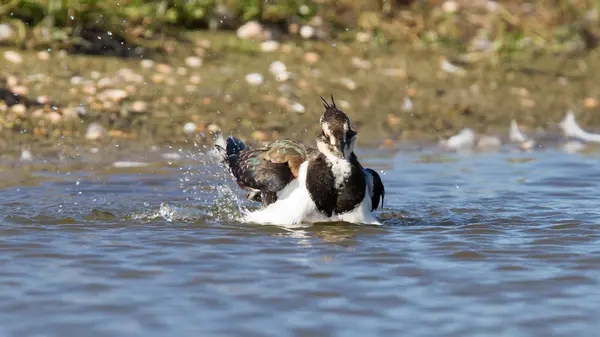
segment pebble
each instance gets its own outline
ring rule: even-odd
[[[406,112],[409,112],[413,110],[413,104],[411,99],[409,98],[411,97],[405,97],[404,100],[402,110]]]
[[[126,90],[118,89],[107,89],[100,94],[101,98],[107,99],[111,101],[116,103],[119,102],[124,99],[129,95]]]
[[[90,77],[95,80],[99,79],[101,75],[98,71],[93,71],[90,73]]]
[[[162,83],[164,82],[166,78],[163,74],[155,73],[156,74],[152,74],[151,79],[152,82],[157,84]]]
[[[314,37],[315,35],[315,28],[314,28],[311,26],[305,25],[301,27],[299,32],[301,37],[305,39],[310,39]]]
[[[26,86],[18,85],[20,86],[16,86],[12,87],[13,94],[14,93],[18,95],[23,96],[24,96],[28,94],[29,90]]]
[[[185,92],[190,93],[196,92],[197,91],[197,87],[195,85],[189,84],[187,85],[185,85],[184,88]]]
[[[62,120],[62,115],[55,111],[51,111],[45,115],[45,118],[49,120],[52,124],[57,124],[61,122]]]
[[[126,68],[122,68],[117,72],[117,76],[126,81],[127,82],[136,83],[140,83],[144,82],[144,77],[140,74],[135,73],[132,69]]]
[[[370,41],[372,38],[372,34],[369,32],[357,32],[356,35],[356,41],[361,43],[365,43]]]
[[[203,61],[200,57],[194,56],[190,56],[185,59],[185,64],[190,67],[195,68],[199,67],[202,65]]]
[[[350,103],[348,101],[342,100],[340,100],[337,102],[341,109],[350,109],[351,107]]]
[[[341,78],[340,81],[341,84],[349,90],[353,91],[354,90],[357,88],[357,84],[352,79],[346,78]]]
[[[48,104],[50,100],[49,96],[43,95],[42,96],[38,96],[36,99],[37,102],[41,104]]]
[[[50,53],[46,51],[39,51],[36,55],[39,60],[46,61],[50,59]]]
[[[358,69],[362,69],[367,70],[371,68],[372,66],[371,62],[367,60],[356,57],[353,57],[352,60],[352,66]]]
[[[19,116],[24,116],[26,112],[26,106],[23,104],[15,104],[17,105],[13,105],[10,109],[11,112]]]
[[[104,138],[106,135],[106,131],[104,127],[97,123],[91,123],[88,127],[85,137],[88,140],[98,140]]]
[[[7,75],[6,82],[8,87],[11,88],[15,86],[19,83],[19,81],[16,76],[10,75],[8,77]]]
[[[163,63],[161,63],[156,65],[156,71],[163,74],[168,74],[172,73],[173,70],[171,66]]]
[[[592,97],[588,97],[584,99],[584,106],[589,109],[592,109],[598,107],[599,103],[597,99]]]
[[[276,41],[272,40],[268,40],[270,41],[265,41],[261,43],[260,47],[263,52],[272,52],[277,50],[278,48],[279,50],[280,43]]]
[[[287,71],[287,67],[286,66],[283,62],[279,61],[275,61],[271,63],[269,67],[269,71],[273,74],[276,75],[280,73],[283,73]]]
[[[289,72],[282,72],[277,74],[276,75],[276,81],[280,82],[284,82],[288,80],[290,77],[290,76]]]
[[[8,24],[0,24],[0,42],[8,40],[12,38],[14,34],[14,29]]]
[[[236,34],[239,39],[249,40],[258,39],[263,39],[265,34],[263,27],[256,21],[251,21],[241,26],[237,29]]]
[[[192,75],[191,77],[190,75],[189,82],[192,84],[200,84],[201,82],[201,77],[197,75]]]
[[[257,130],[252,133],[252,138],[257,141],[265,141],[268,139],[268,135],[266,132]]]
[[[73,85],[79,85],[83,83],[83,78],[79,76],[74,76],[70,79],[70,83]]]
[[[307,52],[304,54],[304,58],[305,62],[310,63],[308,64],[313,64],[319,61],[320,57],[319,54],[318,54],[314,52]]]
[[[154,65],[154,61],[149,59],[145,59],[141,61],[140,60],[140,64],[142,68],[152,68]]]
[[[62,115],[64,119],[70,120],[74,120],[79,118],[79,112],[74,108],[69,107],[67,108],[62,109]]]
[[[34,118],[39,118],[43,117],[44,113],[44,109],[36,109],[31,113],[31,117]]]
[[[305,113],[306,110],[304,106],[301,104],[297,102],[291,104],[291,109],[295,112],[301,114]]]
[[[264,76],[258,73],[250,73],[245,76],[245,80],[246,80],[248,84],[256,86],[257,85],[261,85],[264,81]]]
[[[147,112],[148,110],[148,103],[141,101],[138,100],[138,101],[133,102],[131,106],[131,110],[134,112],[139,113]]]
[[[196,124],[192,122],[187,122],[183,127],[183,131],[187,134],[191,134],[196,132],[197,126]]]
[[[100,78],[102,79],[98,80],[97,85],[99,88],[105,88],[109,87],[113,85],[113,80],[105,77],[106,78]]]
[[[23,150],[22,152],[21,150],[20,160],[25,161],[31,161],[33,159],[33,155],[32,155],[31,151],[27,150]]]
[[[23,57],[18,53],[14,51],[9,50],[4,52],[4,58],[8,61],[15,64],[21,64],[23,61]]]
[[[205,49],[202,47],[197,47],[195,48],[194,49],[194,53],[198,56],[200,57],[204,57],[206,53]]]
[[[458,3],[455,1],[445,1],[442,6],[442,10],[447,13],[454,13],[458,11],[459,7]]]
[[[218,125],[214,124],[210,124],[207,126],[207,130],[212,133],[220,132],[221,130],[221,129]]]
[[[185,76],[186,76],[188,72],[187,68],[183,67],[178,67],[176,71],[178,75]]]

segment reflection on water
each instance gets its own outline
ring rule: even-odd
[[[600,195],[600,162],[596,153],[568,154],[549,149],[529,153],[439,154],[426,150],[404,151],[390,157],[389,153],[370,153],[362,158],[371,167],[385,171],[386,207],[380,215],[385,225],[381,227],[336,223],[294,228],[237,223],[241,207],[251,207],[224,171],[195,152],[180,156],[130,158],[119,161],[146,161],[151,165],[119,167],[92,161],[88,164],[34,162],[20,171],[2,168],[4,180],[0,196],[0,300],[0,336],[114,336],[189,335],[232,336],[334,335],[355,336],[392,335],[438,336],[492,335],[521,336],[568,335],[593,336],[599,327],[597,311],[600,300]]]

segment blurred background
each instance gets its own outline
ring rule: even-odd
[[[567,109],[573,109],[582,124],[591,127],[598,122],[598,88],[593,79],[598,78],[599,0],[517,1],[459,0],[406,0],[386,1],[364,0],[319,1],[191,0],[148,1],[140,0],[3,0],[0,9],[0,48],[1,52],[0,97],[1,124],[4,146],[58,139],[152,139],[156,141],[205,140],[207,132],[220,130],[260,142],[284,137],[311,140],[318,127],[315,123],[322,110],[319,96],[334,96],[340,107],[349,114],[361,133],[360,142],[380,146],[394,146],[398,140],[436,141],[468,126],[477,132],[504,135],[512,118],[523,128],[554,130]]]

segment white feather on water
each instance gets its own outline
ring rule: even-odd
[[[559,126],[567,137],[578,139],[587,142],[600,142],[600,134],[589,133],[581,128],[577,123],[574,115],[572,111],[568,111],[565,117],[559,124]]]

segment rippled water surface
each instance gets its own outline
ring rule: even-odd
[[[202,155],[134,156],[119,160],[144,161],[150,165],[138,167],[114,167],[100,154],[59,161],[37,159],[29,164],[6,164],[0,171],[5,186],[0,191],[0,336],[468,336],[596,336],[600,325],[600,158],[595,154],[568,154],[551,148],[530,153],[510,152],[466,155],[450,154],[441,156],[429,151],[405,151],[395,154],[362,151],[362,162],[382,171],[387,192],[385,209],[378,214],[385,224],[381,227],[333,224],[292,229],[235,222],[240,207],[252,206],[239,200],[242,194],[217,165],[206,163]]]

